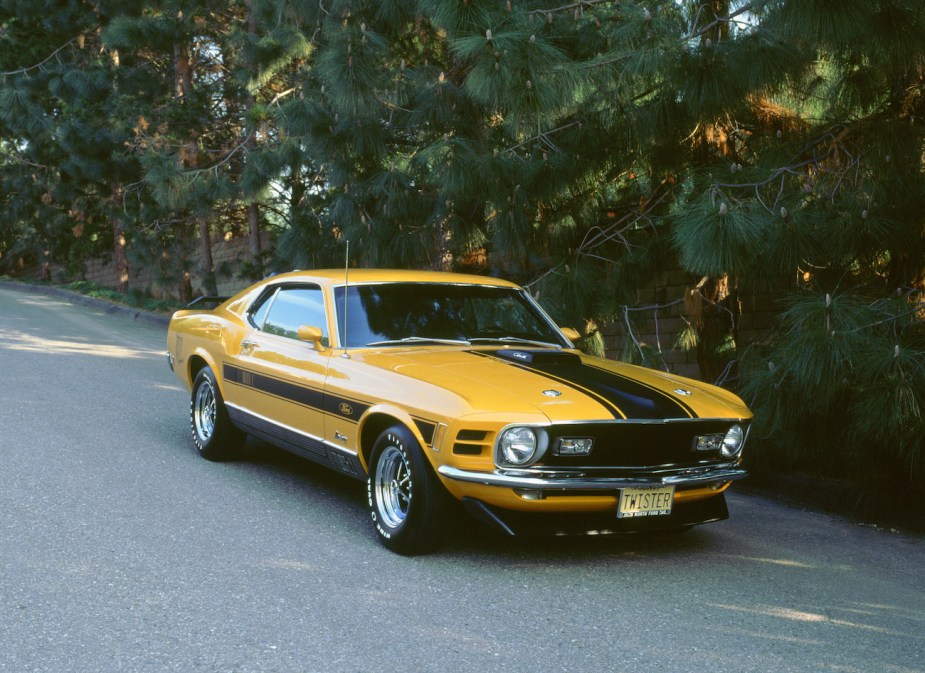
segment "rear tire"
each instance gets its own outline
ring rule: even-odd
[[[383,545],[394,552],[405,555],[415,555],[435,550],[443,541],[449,495],[434,473],[419,444],[409,430],[401,425],[396,425],[383,432],[376,441],[371,452],[368,481],[368,502],[370,514],[378,537]]]
[[[235,457],[243,442],[244,434],[232,424],[225,407],[221,393],[212,369],[207,366],[200,370],[194,380],[191,396],[190,413],[191,433],[199,454],[210,461],[222,461]]]

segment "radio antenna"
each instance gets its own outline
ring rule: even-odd
[[[347,317],[349,278],[349,240],[346,241],[345,266],[345,278],[343,302],[343,314],[344,318],[343,339],[343,343],[344,353],[340,356],[346,359],[350,357],[347,351],[347,328],[348,322]]]

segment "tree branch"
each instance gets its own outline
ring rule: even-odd
[[[766,4],[767,0],[756,0],[723,17],[714,17],[714,20],[699,30],[695,30],[688,35],[682,38],[684,42],[694,39],[703,35],[719,24],[724,23],[729,23],[738,16],[748,12],[760,5]]]
[[[80,39],[83,36],[79,36],[72,38],[60,47],[55,50],[46,58],[37,64],[12,71],[0,72],[0,77],[13,76],[27,73],[33,70],[42,68],[47,63],[56,57],[60,53]]]
[[[578,0],[580,1],[554,8],[548,9],[539,9],[531,11],[530,14],[540,15],[544,15],[578,9],[578,10],[582,10],[586,7],[591,7],[595,5],[608,3],[614,0]]]
[[[518,144],[503,150],[505,152],[510,153],[522,147],[538,140],[542,140],[553,147],[552,142],[548,140],[548,136],[565,130],[575,126],[580,126],[582,122],[579,120],[575,120],[550,131],[544,132],[530,138]]]

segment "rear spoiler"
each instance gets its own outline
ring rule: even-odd
[[[195,309],[212,310],[229,299],[231,297],[219,296],[200,296],[189,303],[183,308],[188,309]]]

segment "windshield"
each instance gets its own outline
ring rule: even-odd
[[[541,346],[571,347],[558,331],[519,289],[501,287],[431,283],[386,283],[350,286],[347,295],[347,328],[344,330],[344,287],[335,288],[335,304],[341,341],[346,337],[346,347],[389,345],[413,341],[455,342],[510,341],[525,340]]]

